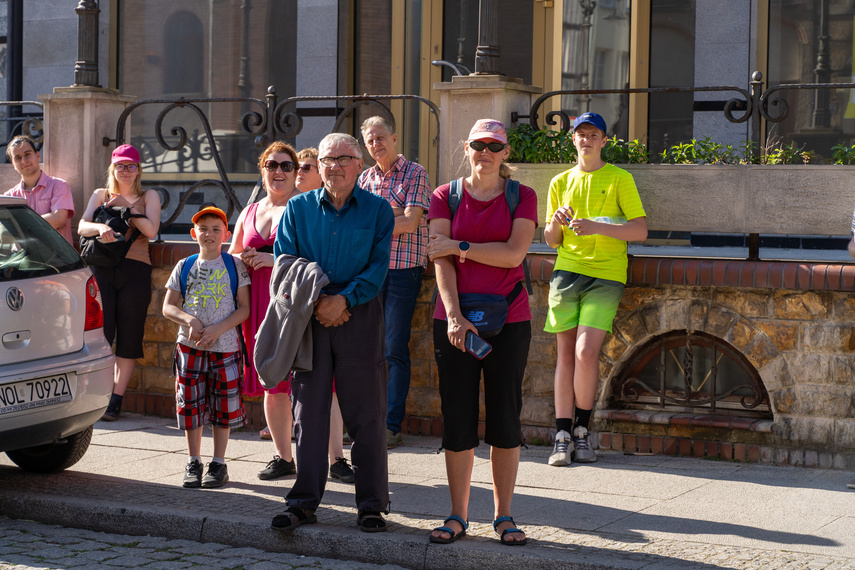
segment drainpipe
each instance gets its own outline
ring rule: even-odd
[[[6,82],[7,96],[8,101],[18,101],[23,100],[23,67],[22,63],[23,43],[23,0],[7,0],[7,24],[8,28],[7,47],[7,78]],[[9,106],[7,118],[21,117],[22,112],[22,106]],[[15,122],[8,119],[6,123],[7,141],[14,137]]]

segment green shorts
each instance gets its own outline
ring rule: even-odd
[[[555,333],[571,330],[579,325],[612,332],[612,324],[624,291],[624,284],[617,281],[595,278],[563,270],[554,270],[551,278],[548,299],[548,311],[544,331]]]

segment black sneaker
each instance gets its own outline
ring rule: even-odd
[[[204,488],[217,488],[222,486],[229,481],[227,465],[224,463],[212,462],[208,464],[208,470],[201,482],[201,486]]]
[[[259,472],[257,477],[262,480],[272,480],[284,476],[296,474],[296,466],[294,461],[286,461],[276,454],[273,459],[267,464],[266,468]]]
[[[103,421],[116,421],[119,417],[122,404],[122,397],[118,397],[114,393],[111,398],[107,408],[104,413],[100,419]]]
[[[185,475],[183,481],[183,488],[199,488],[201,485],[203,467],[201,462],[195,459],[188,462],[185,468]]]
[[[347,459],[338,457],[340,458],[336,458],[336,462],[330,466],[329,472],[330,478],[338,479],[344,483],[353,483],[355,480],[355,475],[352,469],[348,464]]]

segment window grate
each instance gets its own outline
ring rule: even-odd
[[[657,410],[772,418],[768,394],[756,370],[740,352],[724,340],[705,333],[686,331],[673,331],[655,338],[638,349],[623,373],[616,377],[614,388],[614,398],[620,408]]]

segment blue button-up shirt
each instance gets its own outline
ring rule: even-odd
[[[367,302],[377,295],[387,275],[394,224],[394,216],[391,206],[382,198],[355,186],[352,195],[341,209],[337,210],[327,198],[325,187],[292,197],[288,202],[278,227],[274,244],[274,255],[288,254],[319,263],[331,284],[324,289],[327,294],[343,294],[352,306]]]

